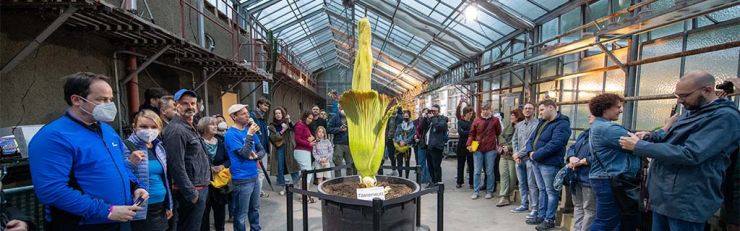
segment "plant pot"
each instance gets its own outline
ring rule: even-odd
[[[331,198],[322,200],[322,218],[323,230],[334,231],[361,231],[373,229],[373,207],[344,203],[332,200]],[[383,203],[383,207],[380,218],[381,230],[387,230],[410,231],[416,230],[416,218],[418,197],[402,201],[397,201],[393,203]],[[420,186],[415,182],[404,178],[385,176],[376,176],[377,182],[389,182],[395,184],[404,184],[408,186],[412,189],[412,194],[420,191]],[[318,188],[320,193],[337,197],[336,195],[327,194],[324,190],[324,186],[345,182],[359,182],[359,177],[355,176],[348,176],[328,180],[321,183]],[[344,199],[361,203],[365,201],[349,198]]]

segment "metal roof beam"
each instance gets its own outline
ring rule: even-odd
[[[460,52],[466,57],[470,58],[475,56],[482,51],[479,48],[468,43],[452,31],[447,30],[444,26],[433,23],[432,19],[425,15],[417,15],[408,11],[403,8],[399,8],[395,18],[391,16],[394,6],[393,4],[379,0],[360,0],[359,3],[368,9],[389,20],[393,20],[397,26],[427,41],[438,41],[443,44],[449,44],[450,48]],[[420,23],[420,25],[414,23]]]
[[[248,9],[248,12],[251,14],[259,13],[263,10],[275,4],[280,2],[282,0],[271,0],[266,2],[265,2],[250,9]]]
[[[315,50],[319,48],[321,48],[328,44],[330,44],[333,40],[334,39],[329,39],[308,49],[304,51],[301,51],[301,53],[298,53],[297,56],[300,57],[304,56],[305,54],[311,51]]]
[[[535,25],[534,23],[522,15],[512,9],[497,1],[493,1],[489,2],[488,0],[484,0],[480,1],[477,1],[482,8],[487,10],[506,22],[506,23],[515,27],[516,28],[530,30],[534,29]]]
[[[390,41],[386,43],[395,49],[400,51],[410,56],[414,56],[418,54],[418,52],[415,52],[402,47]],[[424,57],[419,56],[421,57],[418,58],[436,68],[438,71],[442,71],[447,70],[447,68],[439,65],[439,64]],[[342,36],[346,38],[350,38],[345,33],[337,29],[332,27],[332,32],[333,32]],[[383,37],[379,34],[373,31],[373,39],[376,39],[383,40]],[[372,49],[378,49],[376,48],[372,47],[374,48]]]
[[[299,39],[292,41],[291,40],[288,44],[289,47],[292,47],[308,38],[313,37],[326,31],[330,29],[330,27],[329,26],[325,26],[318,30],[312,32],[312,33],[305,36],[299,38]]]
[[[324,12],[324,9],[320,8],[307,14],[305,14],[301,17],[287,22],[282,23],[282,25],[278,26],[279,27],[273,29],[274,33],[279,33],[283,30],[291,26],[294,26],[296,22],[301,22],[316,16],[319,15]]]

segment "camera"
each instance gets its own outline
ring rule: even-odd
[[[732,82],[728,81],[724,81],[724,82],[718,85],[716,85],[716,89],[721,90],[729,94],[734,93],[734,86]]]

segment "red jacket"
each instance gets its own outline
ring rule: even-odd
[[[294,128],[295,134],[295,142],[296,144],[295,149],[298,150],[302,150],[311,152],[313,150],[311,142],[308,141],[308,138],[312,136],[309,128],[303,121],[299,121],[295,126]]]
[[[501,127],[499,120],[492,116],[488,119],[484,119],[479,117],[475,119],[473,123],[471,128],[466,146],[470,146],[473,141],[478,141],[479,145],[477,151],[485,152],[495,150],[497,146],[498,142],[497,137],[500,135]]]

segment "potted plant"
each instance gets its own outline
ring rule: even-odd
[[[376,175],[381,165],[385,148],[385,133],[387,122],[390,117],[394,107],[389,107],[392,99],[371,89],[372,63],[370,22],[366,17],[358,21],[359,38],[357,55],[355,59],[352,86],[351,90],[344,92],[340,98],[340,102],[347,118],[350,151],[359,176],[338,177],[321,183],[318,191],[323,194],[344,197],[340,200],[323,199],[322,206],[322,221],[324,230],[369,230],[373,228],[373,208],[366,206],[367,202],[357,199],[356,188],[364,188],[383,187],[386,201],[380,214],[381,230],[416,230],[416,211],[419,198],[411,198],[403,200],[393,199],[418,192],[420,188],[416,182],[401,178]]]

